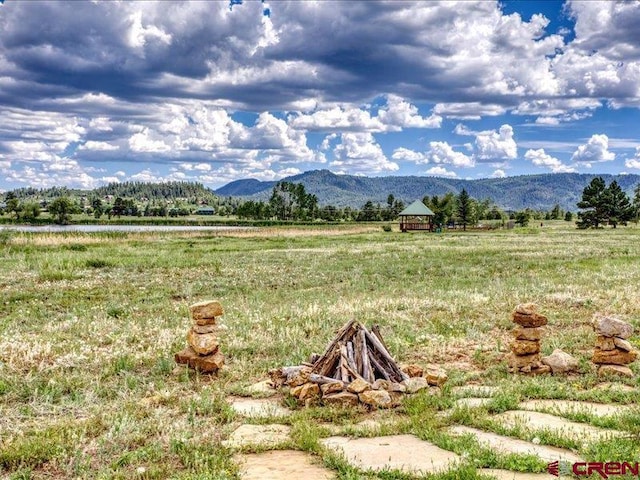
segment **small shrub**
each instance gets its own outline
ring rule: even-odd
[[[72,272],[63,270],[45,269],[39,273],[39,280],[47,282],[45,281],[53,282],[58,281],[73,280],[77,278]]]
[[[102,259],[90,259],[85,262],[86,267],[91,268],[103,268],[108,267],[113,265],[109,262]]]
[[[389,225],[386,225],[382,226],[383,231],[386,232],[390,232],[392,231],[392,227]]]
[[[107,310],[107,316],[113,318],[118,319],[124,317],[125,313],[125,309],[119,306],[110,306]]]

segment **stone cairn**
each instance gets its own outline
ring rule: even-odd
[[[224,361],[224,356],[220,351],[216,332],[218,328],[217,322],[217,318],[223,315],[223,309],[219,302],[215,301],[203,301],[190,306],[190,310],[193,324],[187,335],[187,340],[188,344],[187,348],[175,354],[175,361],[179,364],[184,364],[203,373],[212,374],[216,374],[223,365]]]
[[[520,304],[516,308],[511,319],[517,326],[513,333],[514,339],[511,343],[511,352],[507,359],[510,373],[519,373],[531,375],[545,374],[550,372],[551,368],[541,362],[540,351],[540,340],[544,329],[542,327],[548,323],[547,318],[537,312],[537,307],[533,304]]]
[[[298,366],[284,367],[271,370],[269,374],[274,387],[279,388],[286,385],[290,388],[290,394],[306,405],[316,404],[350,406],[362,404],[372,408],[389,408],[398,406],[403,395],[413,393],[431,386],[441,386],[447,379],[446,373],[437,366],[427,367],[426,371],[418,365],[399,366],[391,356],[376,325],[370,331],[362,324],[353,320],[343,326],[322,355],[312,354],[310,361]]]
[[[598,375],[602,375],[612,374],[630,377],[633,377],[633,371],[627,366],[636,360],[638,353],[627,339],[631,337],[634,331],[633,326],[613,316],[595,318],[593,326],[597,336],[596,344],[593,355],[592,360],[598,367]]]

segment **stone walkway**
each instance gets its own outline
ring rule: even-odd
[[[393,469],[412,474],[422,474],[440,472],[451,469],[461,459],[457,454],[440,448],[428,442],[423,441],[412,435],[394,435],[382,437],[366,438],[331,437],[321,440],[322,444],[331,450],[344,455],[349,463],[363,470],[379,471],[389,469]]]
[[[461,398],[455,401],[454,405],[455,407],[470,408],[475,408],[484,407],[494,400],[491,398],[486,398],[468,397],[466,398]]]
[[[469,434],[476,438],[481,445],[488,447],[494,451],[507,454],[524,454],[535,455],[547,462],[558,460],[565,460],[573,463],[583,461],[580,457],[565,449],[541,445],[510,437],[503,436],[473,428],[464,426],[454,426],[449,429],[450,433],[457,435]]]
[[[500,391],[499,387],[478,385],[465,385],[465,386],[452,387],[452,393],[456,395],[466,396],[487,397],[493,396]]]
[[[261,446],[265,448],[272,448],[276,446],[290,441],[290,435],[291,426],[275,424],[261,425],[256,425],[244,424],[237,428],[230,436],[228,440],[222,442],[225,447],[238,448],[249,446]]]
[[[546,430],[562,436],[567,436],[580,439],[584,444],[593,441],[602,440],[623,435],[623,433],[615,430],[603,429],[584,423],[573,422],[557,416],[549,414],[522,410],[514,410],[505,412],[494,417],[507,426],[515,426],[520,425],[531,431],[542,430]]]
[[[272,417],[286,417],[291,415],[291,411],[281,406],[278,400],[272,399],[234,398],[230,400],[231,408],[240,415],[247,417],[255,417],[259,418]]]
[[[519,403],[519,408],[523,410],[543,411],[555,414],[564,415],[572,413],[585,413],[600,417],[604,417],[615,416],[626,413],[630,410],[630,406],[620,405],[616,405],[602,404],[590,402],[559,400],[531,400]]]
[[[281,450],[255,454],[239,455],[233,458],[240,466],[240,475],[243,480],[299,480],[306,479],[329,480],[337,478],[335,473],[313,462],[311,455],[299,451],[287,450]]]
[[[397,418],[385,411],[379,411],[354,424],[341,425],[329,423],[318,424],[327,427],[324,433],[334,435],[319,441],[326,449],[344,457],[351,466],[366,472],[397,470],[410,475],[421,475],[454,470],[463,459],[457,454],[408,434],[358,438],[348,437],[380,434],[380,428]],[[532,400],[519,403],[518,410],[508,411],[491,417],[506,426],[520,425],[530,432],[546,430],[562,436],[587,442],[616,437],[624,433],[566,419],[562,415],[584,412],[599,417],[610,417],[626,413],[633,407],[621,405],[610,405],[587,402],[552,400]],[[228,400],[233,410],[241,417],[261,420],[261,425],[241,424],[223,443],[226,447],[237,449],[256,447],[260,449],[286,448],[291,442],[291,427],[280,423],[264,424],[266,419],[282,422],[294,412],[282,406],[279,398],[247,398],[233,397]],[[336,479],[337,473],[321,466],[320,458],[304,452],[289,450],[273,450],[257,454],[238,454],[234,458],[240,466],[240,477],[245,480],[265,480]],[[500,454],[533,455],[545,462],[560,460],[570,463],[583,461],[577,454],[569,450],[531,442],[461,425],[455,425],[447,428],[447,433],[454,435],[472,435],[478,443]],[[455,407],[478,408],[490,403],[498,388],[473,385],[455,389],[457,394],[466,396],[455,401]],[[543,480],[550,477],[548,473],[539,474],[523,473],[494,469],[479,469],[478,472],[499,480]]]

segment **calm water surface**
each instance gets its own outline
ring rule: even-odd
[[[6,225],[0,227],[0,230],[5,229],[31,233],[40,232],[46,233],[51,232],[75,232],[88,233],[111,232],[167,232],[190,231],[224,231],[247,230],[254,229],[257,227],[235,226],[216,226],[164,225],[65,225],[67,226],[57,225],[29,226],[24,225]]]

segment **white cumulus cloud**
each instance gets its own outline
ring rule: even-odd
[[[470,157],[460,152],[456,152],[447,142],[440,142],[436,141],[429,144],[430,147],[425,156],[428,161],[437,164],[450,164],[456,167],[473,167],[475,164],[474,160]]]
[[[397,95],[387,95],[387,106],[378,111],[378,117],[382,123],[386,125],[392,130],[401,130],[404,128],[437,128],[441,127],[442,117],[433,113],[430,117],[423,117],[419,115],[418,108]]]
[[[636,147],[636,151],[634,157],[625,161],[625,167],[628,168],[636,169],[640,169],[640,147]]]
[[[442,117],[433,113],[428,117],[421,116],[417,107],[397,95],[389,94],[386,98],[386,104],[378,110],[375,116],[365,108],[351,105],[320,109],[312,113],[304,114],[300,113],[289,115],[289,123],[293,128],[310,131],[339,132],[351,131],[358,132],[396,132],[401,131],[405,128],[437,128],[441,127]]]
[[[418,164],[424,163],[428,163],[428,161],[423,153],[402,147],[398,147],[400,148],[395,149],[392,155],[392,159],[399,161],[407,161],[412,162]]]
[[[525,159],[531,161],[535,166],[546,167],[550,169],[554,173],[563,173],[576,172],[575,168],[565,165],[558,159],[549,155],[542,149],[535,150],[531,149],[525,153]]]
[[[594,134],[588,141],[587,143],[579,146],[570,159],[575,162],[595,163],[600,162],[613,161],[615,158],[615,154],[609,151],[609,140],[607,134]]]
[[[435,166],[424,172],[428,175],[444,177],[455,178],[457,177],[457,174],[453,171],[448,170],[444,167],[439,166]]]
[[[302,130],[331,132],[334,131],[383,132],[388,128],[382,123],[378,117],[372,117],[368,111],[354,107],[345,108],[337,106],[330,109],[319,110],[309,114],[299,114],[290,118],[289,123],[293,128]]]
[[[507,124],[503,124],[497,133],[496,131],[481,132],[476,136],[475,145],[474,159],[480,162],[490,162],[511,160],[517,158],[517,145],[513,137],[513,128]]]
[[[156,39],[160,42],[166,45],[171,43],[172,36],[164,31],[162,28],[152,25],[143,26],[142,17],[143,11],[137,11],[130,15],[129,20],[131,23],[127,39],[130,46],[135,49],[140,49],[144,47],[150,39]]]
[[[85,150],[106,151],[110,151],[117,150],[121,147],[111,144],[107,142],[89,140],[82,145],[78,146],[78,150]]]
[[[333,152],[336,159],[329,164],[341,172],[347,173],[352,172],[358,174],[375,174],[387,171],[396,171],[400,168],[397,163],[389,161],[380,146],[371,133],[343,133],[340,137],[340,143],[336,145]]]
[[[148,128],[143,128],[140,132],[133,134],[129,139],[129,146],[132,151],[144,153],[156,153],[167,152],[172,148],[161,140],[152,139]]]

